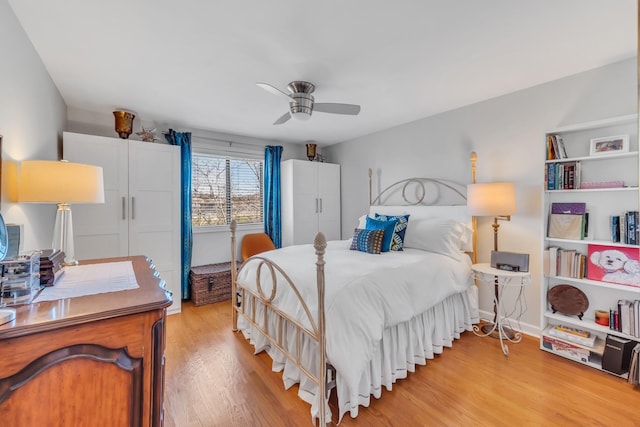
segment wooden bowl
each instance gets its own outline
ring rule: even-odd
[[[587,296],[579,289],[573,286],[566,284],[559,284],[548,290],[547,299],[551,306],[552,312],[554,313],[558,312],[568,316],[577,315],[581,321],[584,313],[589,307],[589,302]]]

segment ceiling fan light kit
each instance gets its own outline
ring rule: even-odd
[[[304,121],[309,120],[315,107],[316,111],[327,113],[349,115],[357,115],[360,111],[360,106],[352,104],[332,103],[319,103],[315,104],[315,100],[312,94],[315,90],[315,85],[305,81],[294,81],[288,84],[287,88],[290,93],[290,95],[272,85],[265,83],[257,83],[257,85],[271,93],[281,97],[286,97],[289,103],[289,111],[275,121],[273,125],[279,125],[285,123],[292,117]]]

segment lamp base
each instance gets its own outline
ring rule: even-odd
[[[52,249],[56,250],[60,250],[65,253],[64,265],[76,265],[73,236],[72,213],[70,204],[64,203],[59,203],[57,208],[56,219],[52,244]]]
[[[0,308],[0,325],[15,320],[16,316],[16,310],[12,308]]]
[[[484,335],[489,336],[496,339],[500,339],[500,334],[497,326],[493,323],[484,323],[480,328],[480,329]],[[503,338],[506,338],[510,340],[515,340],[516,336],[515,332],[511,328],[504,326],[499,327],[501,328],[503,334]]]

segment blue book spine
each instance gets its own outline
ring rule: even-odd
[[[627,230],[628,242],[626,243],[631,244],[637,244],[636,233],[636,229],[637,225],[636,224],[637,216],[635,212],[631,211],[627,213],[628,217]]]
[[[611,216],[611,236],[612,242],[619,242],[620,240],[620,217],[618,216]]]
[[[551,163],[547,163],[547,175],[548,179],[547,184],[547,190],[554,190],[555,188],[555,180],[556,182],[555,175],[555,164]]]

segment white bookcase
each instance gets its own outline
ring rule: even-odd
[[[587,268],[598,268],[589,261],[588,253],[589,245],[602,245],[625,249],[637,249],[638,245],[612,241],[610,216],[623,216],[626,211],[639,211],[638,179],[639,175],[638,132],[637,115],[630,115],[574,125],[551,130],[546,133],[544,143],[546,148],[549,135],[561,136],[566,150],[566,158],[545,161],[545,185],[543,193],[544,243],[543,261],[548,249],[552,247],[575,251],[586,256]],[[608,311],[612,309],[617,310],[618,300],[640,300],[640,287],[589,279],[554,275],[548,271],[548,264],[545,259],[542,273],[541,298],[541,331],[540,348],[598,369],[602,369],[601,361],[607,334],[639,341],[640,332],[627,334],[595,323],[595,310]],[[584,237],[568,239],[547,237],[552,203],[585,203],[588,214],[588,234]],[[550,190],[547,185],[549,167],[561,163],[573,164],[579,162],[580,184],[610,181],[622,181],[624,186],[617,188],[583,188]],[[566,284],[579,289],[588,298],[588,306],[581,320],[577,315],[566,315],[559,312],[554,313],[548,300],[548,290],[561,284]],[[629,135],[629,151],[603,155],[590,155],[591,139]],[[549,336],[547,331],[557,324],[586,331],[597,337],[595,345],[591,347]],[[569,344],[564,350],[562,343]]]

